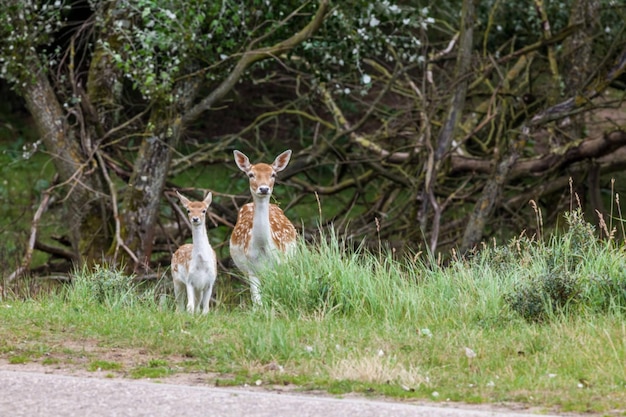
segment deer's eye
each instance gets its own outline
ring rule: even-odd
[[[187,213],[190,214],[190,209],[187,209]]]
[[[276,178],[276,174],[274,171],[271,175],[271,178]]]
[[[254,178],[255,174],[254,176],[254,173],[250,173],[248,174],[249,178],[252,178],[250,179]]]
[[[206,213],[206,209],[203,209],[202,212],[202,214],[205,214]]]

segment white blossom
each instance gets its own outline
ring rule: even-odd
[[[176,14],[171,11],[166,9],[167,10],[164,10],[165,15],[172,20],[176,20]]]

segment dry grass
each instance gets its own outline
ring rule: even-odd
[[[424,371],[413,365],[406,365],[399,363],[397,358],[384,354],[381,349],[377,355],[352,357],[341,359],[336,363],[328,367],[327,371],[330,378],[337,380],[348,380],[379,384],[392,384],[400,386],[407,390],[414,390],[424,385],[428,385],[430,380]]]

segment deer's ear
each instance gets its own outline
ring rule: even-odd
[[[183,206],[186,207],[189,205],[190,201],[190,200],[185,197],[176,190],[176,193]]]
[[[241,152],[237,150],[234,150],[234,158],[236,163],[240,170],[247,173],[250,169],[251,165],[249,159],[246,155]]]
[[[291,150],[287,150],[282,153],[276,157],[275,161],[273,162],[272,167],[276,172],[280,172],[286,168],[290,160],[292,152]]]
[[[206,207],[210,206],[210,205],[212,201],[212,194],[210,191],[206,196],[204,200],[202,201],[208,206]]]

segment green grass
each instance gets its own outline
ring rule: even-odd
[[[146,364],[135,368],[131,370],[130,374],[131,378],[139,379],[140,378],[148,378],[153,379],[158,378],[162,378],[173,373],[172,369],[168,365],[167,361],[157,359],[153,359]]]
[[[123,368],[122,364],[116,362],[112,362],[103,360],[95,360],[90,362],[86,370],[93,372],[100,371],[118,371]]]
[[[294,260],[277,265],[264,275],[261,307],[222,304],[203,317],[174,312],[169,291],[167,307],[163,308],[163,285],[138,287],[132,279],[105,267],[75,271],[73,284],[48,294],[39,293],[32,297],[13,296],[0,302],[0,345],[0,356],[11,362],[42,362],[55,357],[57,368],[67,362],[75,366],[123,373],[129,377],[162,379],[179,372],[211,374],[216,386],[294,384],[302,390],[323,390],[338,395],[353,392],[404,399],[430,400],[435,402],[500,403],[515,402],[552,411],[614,413],[626,405],[626,325],[626,256],[617,242],[596,240],[594,230],[576,213],[570,213],[568,231],[542,242],[522,237],[507,245],[487,248],[467,259],[453,260],[448,266],[393,260],[386,255],[346,249],[333,235],[311,246],[301,246]],[[134,357],[126,362],[106,356],[112,348]],[[78,354],[88,356],[83,365],[76,358]],[[83,354],[77,346],[91,346]]]
[[[29,362],[29,358],[27,356],[21,355],[17,355],[13,356],[10,356],[8,359],[8,363],[11,364],[24,364]]]

